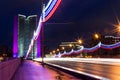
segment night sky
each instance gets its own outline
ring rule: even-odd
[[[79,38],[81,38],[86,41],[93,33],[98,32],[101,34],[108,35],[113,35],[112,30],[114,27],[110,23],[117,24],[117,22],[116,18],[117,16],[120,20],[120,0],[62,0],[62,1],[59,7],[52,17],[45,23],[44,28],[44,35],[45,45],[50,47],[52,49],[58,46],[61,42],[66,41],[74,41]],[[26,15],[27,16],[35,14],[39,16],[40,16],[41,12],[41,1],[39,0],[0,0],[0,29],[0,45],[5,45],[12,46],[13,38],[13,30],[14,16],[20,14]],[[47,4],[48,0],[46,0],[46,2]]]

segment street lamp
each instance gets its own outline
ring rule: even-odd
[[[72,47],[74,45],[70,44],[69,43],[69,47]]]
[[[119,20],[117,24],[113,24],[114,28],[115,27],[113,31],[112,30],[113,33],[116,32],[118,36],[119,34],[120,36],[120,22]]]
[[[62,50],[66,49],[64,48],[66,47],[62,47]]]
[[[43,23],[42,30],[42,56],[41,54],[42,60],[42,64],[44,64],[44,24],[45,23],[41,22]],[[44,14],[44,8],[45,4],[44,6],[44,0],[41,0],[42,5],[41,3],[42,14]],[[44,16],[42,16],[42,22],[43,20],[44,20]]]
[[[54,49],[53,51],[54,55],[56,51]]]
[[[99,34],[95,33],[94,35],[95,39],[99,39]]]
[[[95,33],[94,36],[94,40],[93,44],[95,45],[99,43],[101,40],[101,35],[99,33]],[[101,47],[100,49],[99,47],[98,52],[97,54],[100,55],[101,51]]]
[[[65,48],[63,45],[60,50],[60,52],[64,52]]]
[[[82,44],[83,42],[83,40],[81,39],[79,39],[77,40],[78,44]]]
[[[120,32],[120,25],[118,25],[117,30],[118,28],[118,32]]]
[[[59,52],[59,49],[57,49],[57,52]]]
[[[50,52],[50,55],[52,55],[52,52]]]

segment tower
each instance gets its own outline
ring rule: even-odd
[[[26,16],[22,15],[18,15],[18,54],[19,52],[18,56],[21,57],[26,55],[29,45],[33,35],[34,31],[35,29],[36,31],[37,23],[37,15],[33,15],[29,16],[26,18]],[[32,49],[30,56],[29,54],[30,57],[35,56],[36,56],[37,52],[36,54],[37,50],[36,51],[37,47],[36,43],[34,43],[33,51]]]

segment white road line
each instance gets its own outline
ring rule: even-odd
[[[102,80],[110,80],[110,79],[103,77],[102,77],[95,75],[87,73],[80,71],[75,70],[70,68],[68,68],[58,65],[50,63],[45,63],[49,65],[50,65],[61,68],[67,70],[80,74],[81,74],[91,77]]]

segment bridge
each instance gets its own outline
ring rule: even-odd
[[[120,75],[119,69],[120,71],[120,59],[110,59],[92,58],[73,58],[44,58],[44,63],[43,65],[42,60],[43,59],[39,58],[32,60],[25,60],[21,62],[21,59],[19,58],[12,58],[14,59],[7,60],[3,62],[0,62],[0,79],[3,80],[118,80],[120,79],[119,75]]]
[[[73,50],[73,49],[69,52],[64,51],[63,53],[57,53],[54,55],[52,55],[52,58],[40,58],[41,56],[39,55],[41,55],[40,51],[36,52],[36,54],[35,59],[31,60],[26,60],[34,49],[35,43],[39,38],[40,34],[39,36],[41,30],[43,26],[43,23],[47,21],[52,15],[60,4],[61,0],[49,0],[49,1],[46,7],[45,6],[43,3],[43,8],[42,13],[40,17],[38,25],[36,30],[34,30],[30,40],[29,41],[29,47],[27,43],[27,51],[25,50],[26,53],[24,53],[24,49],[22,49],[25,45],[20,45],[22,44],[19,45],[17,36],[18,38],[17,34],[14,34],[14,44],[13,51],[14,49],[13,59],[6,61],[0,63],[0,79],[3,80],[118,80],[120,79],[119,75],[120,75],[119,69],[120,71],[120,59],[114,59],[106,58],[108,59],[100,58],[70,58],[73,54],[77,55],[82,53],[85,52],[90,53],[88,52],[93,52],[101,48],[109,50],[120,47],[120,42],[114,44],[108,45],[103,44],[100,42],[96,45],[91,48],[86,48],[83,46],[78,50]],[[21,57],[25,56],[25,59],[23,60],[22,61]],[[20,46],[19,48],[22,46],[22,48],[21,49],[18,49],[18,45]],[[17,33],[16,28],[15,28],[14,32]],[[22,53],[19,55],[17,54]],[[16,24],[15,25],[16,27]]]

